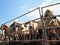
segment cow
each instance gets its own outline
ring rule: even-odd
[[[37,22],[36,24],[34,20],[30,20],[29,23],[29,27],[30,35],[30,39],[35,39],[37,37],[38,33],[37,26]]]

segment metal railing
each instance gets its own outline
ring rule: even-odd
[[[26,13],[13,19],[2,24],[6,24],[17,19],[22,17],[38,9],[39,9],[39,7],[34,9],[33,10]]]
[[[42,23],[43,27],[42,25],[43,29],[43,32],[45,39],[44,43],[45,41],[45,45],[48,45],[47,41],[47,37],[45,27],[44,19],[42,18],[41,17]],[[54,6],[60,4],[60,3],[56,3],[56,4],[49,5],[47,6],[41,7],[41,12],[43,17],[43,9],[49,7]],[[60,16],[60,15],[59,14],[59,16]],[[48,18],[49,18],[49,17],[48,16]]]
[[[40,18],[34,19],[35,20],[41,19],[43,27],[42,25],[42,28],[44,39],[39,39],[27,40],[22,40],[24,41],[43,41],[45,45],[48,45],[48,42],[57,42],[55,41],[60,42],[60,40],[47,40],[46,28],[47,29],[52,28],[56,28],[60,27],[60,26],[56,27],[45,27],[44,20],[45,19],[56,17],[58,17],[56,16],[60,17],[60,15],[58,15],[50,17],[44,17],[42,16],[43,14],[43,8],[44,8],[56,5],[60,4],[60,3],[56,3],[56,4],[49,5],[47,6],[41,7],[41,13],[40,11],[40,7],[37,8],[24,14],[11,20],[7,22],[6,22],[2,24],[6,24],[14,20],[22,17],[38,9],[39,9],[39,12]],[[26,23],[30,22],[28,21],[29,22],[24,22]],[[17,40],[20,41],[21,41],[21,40]],[[41,14],[42,12],[42,15]]]

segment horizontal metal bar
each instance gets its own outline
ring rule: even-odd
[[[39,9],[39,7],[35,9],[24,14],[13,19],[7,22],[6,22],[2,24],[6,24],[14,20],[26,15],[38,9]]]
[[[23,23],[21,24],[28,24],[29,22],[30,21]],[[37,20],[41,18],[39,18],[35,19],[32,21]],[[16,26],[12,26],[11,28],[15,27]],[[1,26],[0,28],[1,30]],[[36,23],[37,23],[37,22],[36,21]]]
[[[23,41],[43,41],[43,43],[45,39],[34,39],[30,40],[22,40]],[[45,40],[48,42],[60,42],[60,40]],[[20,40],[20,41],[21,41],[21,40]]]
[[[8,41],[11,42],[23,42],[23,43],[27,41],[29,42],[32,41],[40,41],[44,42],[45,39],[34,39],[30,40],[18,40]],[[45,40],[48,42],[60,42],[60,40]],[[4,42],[3,40],[2,42]]]
[[[53,19],[55,17],[60,17],[60,15],[53,15],[55,16],[45,17],[40,17],[44,19],[52,18]]]
[[[60,26],[53,26],[49,27],[45,27],[45,29],[53,29],[51,28],[55,29],[60,28]]]
[[[31,20],[37,22],[35,20],[41,19],[42,18],[38,18],[33,20]],[[24,23],[27,24],[30,22],[30,21],[26,22]]]
[[[56,15],[56,16],[45,17],[41,17],[33,20],[33,21],[36,20],[43,18],[44,19],[52,18],[56,17],[60,17],[60,15]],[[28,21],[29,22],[24,22],[26,23],[30,22]]]
[[[60,3],[55,3],[57,4],[54,4],[42,7],[40,8],[44,8],[52,6],[59,5]]]
[[[60,26],[53,26],[49,27],[45,27],[44,29],[56,29],[60,28]],[[40,29],[42,29],[41,27]]]
[[[55,26],[57,27],[51,26],[53,27],[45,27],[45,29],[49,29],[52,28],[56,29],[56,28],[60,27],[60,26]],[[51,18],[55,16],[50,16],[52,17],[41,17],[44,19]],[[21,24],[28,24],[29,22],[30,21],[23,23]],[[33,21],[40,19],[42,18],[36,18],[38,19],[34,19]],[[12,28],[16,26],[12,26],[11,28]],[[58,16],[60,16],[59,14]],[[1,28],[0,27],[0,29],[1,29]],[[42,28],[41,27],[41,29],[42,29]]]

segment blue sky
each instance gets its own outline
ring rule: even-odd
[[[59,3],[60,1],[58,0],[0,0],[0,27],[1,25],[2,24],[8,21],[21,15],[35,8],[43,6],[52,4],[57,3]],[[27,19],[27,18],[26,16],[23,20]],[[35,13],[38,14],[36,12],[32,13],[35,14]],[[20,20],[22,21],[21,18]]]

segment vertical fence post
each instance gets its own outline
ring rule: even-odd
[[[48,45],[48,42],[47,42],[47,34],[46,34],[45,23],[44,23],[44,19],[42,17],[43,17],[43,8],[50,7],[51,6],[57,5],[60,4],[60,3],[52,4],[52,5],[44,6],[44,7],[41,7],[41,13],[42,13],[41,21],[42,21],[42,30],[43,30],[43,35],[45,40],[44,40],[45,45]],[[39,9],[40,10],[40,9]],[[40,12],[40,11],[39,12]],[[41,16],[41,15],[40,15]]]
[[[47,36],[46,32],[45,27],[44,19],[42,18],[43,16],[42,17],[43,13],[43,9],[41,7],[42,11],[41,13],[40,11],[40,7],[39,9],[39,13],[42,23],[42,28],[44,39],[44,44],[47,45],[48,45],[47,40]],[[42,16],[41,14],[42,12]]]

